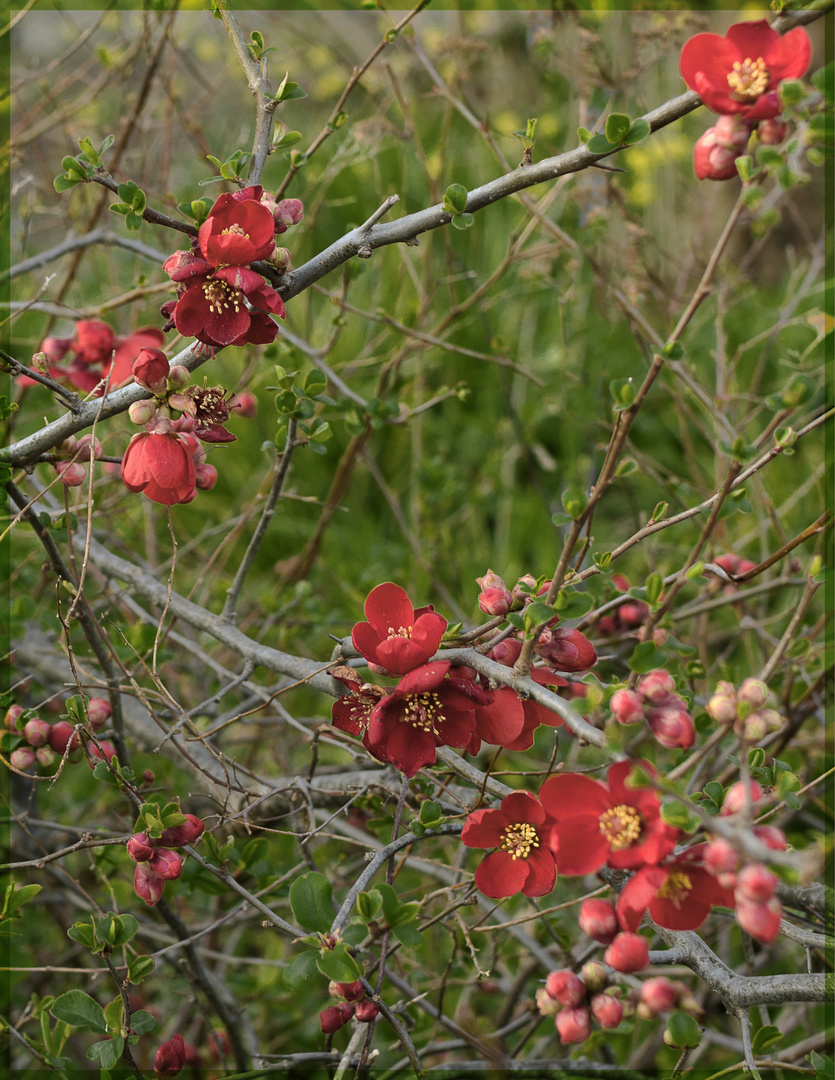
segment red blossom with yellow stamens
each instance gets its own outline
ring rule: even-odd
[[[557,857],[560,872],[567,875],[583,875],[594,872],[605,864],[617,868],[630,869],[659,863],[672,852],[679,832],[660,817],[660,798],[651,788],[628,787],[628,781],[633,769],[633,763],[623,761],[610,766],[606,784],[584,775],[564,774],[550,777],[542,787],[540,798],[552,824],[549,841]],[[639,762],[640,768],[651,776],[655,772],[647,762]]]
[[[763,20],[735,24],[730,27],[725,37],[710,33],[698,34],[685,43],[680,57],[680,71],[686,84],[698,93],[707,107],[717,114],[739,114],[749,120],[770,119],[782,110],[776,90],[782,80],[802,77],[810,64],[811,44],[804,28],[796,27],[782,37]]]
[[[429,606],[415,610],[405,591],[397,585],[389,582],[376,586],[367,597],[364,609],[367,621],[355,624],[352,631],[352,641],[358,652],[373,664],[395,675],[404,675],[426,663],[437,651],[448,622]]]
[[[720,885],[716,877],[706,869],[703,859],[707,844],[698,844],[674,858],[668,858],[661,865],[640,867],[624,888],[617,901],[617,915],[622,928],[635,932],[646,910],[658,925],[674,930],[694,930],[703,924],[713,906],[735,907],[734,890]]]
[[[275,225],[272,213],[258,200],[253,198],[237,199],[231,194],[225,193],[218,198],[208,216],[199,229],[198,239],[201,252],[212,266],[226,265],[245,266],[254,261],[270,258],[275,248],[274,239]]]
[[[410,778],[422,767],[435,764],[437,746],[465,747],[470,740],[473,731],[475,702],[446,677],[450,665],[448,661],[437,661],[425,665],[405,675],[394,690],[383,698],[370,712],[363,738],[364,746],[379,760],[389,763]]]
[[[475,873],[475,884],[485,896],[498,899],[521,892],[527,896],[542,896],[552,891],[556,878],[556,866],[553,854],[546,841],[548,827],[546,812],[537,797],[519,790],[504,798],[499,809],[477,810],[468,816],[461,835],[462,842],[470,848],[497,848],[481,862]]]

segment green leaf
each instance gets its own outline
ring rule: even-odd
[[[332,888],[329,881],[320,873],[310,872],[297,879],[290,888],[289,899],[295,917],[303,928],[324,933],[329,932],[334,916],[332,901]]]
[[[152,957],[145,955],[133,957],[128,966],[127,978],[130,983],[137,985],[153,971],[155,967],[155,962]]]
[[[617,144],[612,143],[602,134],[595,134],[586,142],[586,148],[593,154],[602,154],[609,153],[617,149]]]
[[[459,230],[463,230],[470,227],[474,221],[474,215],[470,213],[461,213],[454,217],[453,218],[451,223],[453,227]]]
[[[304,382],[304,391],[311,396],[321,393],[327,388],[327,378],[325,374],[317,369],[313,369],[306,374]]]
[[[637,644],[628,661],[629,670],[639,674],[644,674],[658,667],[662,667],[666,661],[666,654],[658,649],[652,641],[648,641]]]
[[[445,191],[443,203],[444,209],[449,213],[456,215],[464,213],[466,206],[468,193],[466,188],[462,185],[457,183],[452,183]]]
[[[74,1027],[88,1027],[93,1031],[100,1034],[107,1034],[107,1027],[104,1021],[103,1010],[92,997],[80,990],[74,989],[64,993],[57,998],[49,1011],[54,1018]]]
[[[664,345],[660,351],[660,355],[666,359],[673,360],[678,360],[682,358],[684,353],[683,347],[677,340]]]
[[[53,180],[53,186],[57,193],[61,193],[77,185],[80,181],[64,174],[60,174]]]
[[[724,787],[719,781],[710,781],[704,785],[703,793],[717,806],[721,806],[724,800]]]
[[[612,380],[609,385],[609,390],[614,403],[613,407],[616,412],[627,408],[633,404],[636,395],[636,391],[632,378]]]
[[[430,827],[434,824],[438,824],[444,820],[443,813],[439,804],[432,800],[426,800],[421,805],[419,815],[420,822],[425,826]]]
[[[685,804],[676,800],[662,803],[661,810],[661,815],[664,821],[686,833],[693,833],[700,827],[700,820],[696,814],[692,813]]]
[[[611,563],[612,559],[612,554],[611,550],[606,552],[594,552],[592,556],[595,566],[602,571],[607,570]]]
[[[122,1054],[124,1047],[124,1039],[120,1034],[112,1038],[95,1043],[88,1048],[85,1055],[91,1060],[98,1060],[102,1069],[110,1070],[116,1065]]]
[[[413,922],[409,922],[393,928],[393,935],[403,944],[409,947],[416,947],[420,945],[422,941],[422,937],[418,929]]]
[[[668,1020],[664,1040],[669,1045],[679,1048],[694,1047],[700,1043],[701,1035],[698,1024],[694,1017],[677,1009]]]
[[[274,143],[274,149],[288,149],[301,141],[302,135],[300,131],[293,130],[286,133],[278,140]]]
[[[366,922],[371,921],[382,907],[382,898],[377,890],[373,890],[370,892],[360,892],[357,898],[357,911],[361,918]]]
[[[655,605],[659,600],[663,591],[664,583],[662,574],[653,571],[647,578],[645,584],[647,602],[651,605]]]
[[[323,950],[319,955],[316,961],[317,968],[330,979],[339,982],[353,982],[361,977],[362,972],[354,960],[343,946],[338,946],[332,950]]]
[[[578,139],[582,144],[587,144],[592,137],[593,133],[588,129],[584,127],[578,127],[577,132]]]
[[[752,1050],[754,1055],[758,1057],[762,1056],[769,1052],[783,1039],[783,1035],[777,1026],[768,1025],[761,1028],[754,1033],[752,1041]]]
[[[43,886],[38,884],[31,884],[17,887],[13,882],[6,890],[3,911],[3,917],[14,917],[21,907],[43,890]]]
[[[576,520],[581,517],[588,503],[588,498],[585,492],[578,488],[574,487],[569,487],[562,493],[561,500],[564,510],[570,515],[572,520]]]
[[[118,1031],[121,1029],[123,1020],[123,1008],[120,996],[103,1007],[103,1013],[105,1021],[110,1031]]]
[[[145,1010],[139,1010],[131,1013],[130,1025],[137,1035],[145,1034],[156,1029],[158,1025],[157,1019]]]
[[[285,986],[292,991],[303,990],[307,985],[311,976],[318,973],[317,961],[319,955],[317,950],[306,950],[293,958],[282,971],[282,978]]]
[[[613,113],[606,118],[604,130],[606,139],[613,144],[619,144],[623,142],[631,127],[632,122],[629,116],[625,114]]]
[[[71,939],[91,949],[95,946],[97,941],[94,926],[89,922],[83,922],[79,921],[68,929],[67,934]]]
[[[813,73],[811,77],[811,81],[816,90],[822,93],[826,99],[828,103],[832,103],[835,98],[835,62],[832,62]]]
[[[569,620],[578,619],[588,613],[594,605],[594,599],[590,594],[579,592],[570,586],[566,586],[561,590],[556,599],[553,610],[560,615],[563,620]]]
[[[632,122],[626,135],[623,139],[624,144],[631,146],[635,144],[647,137],[651,131],[651,126],[649,122],[643,118],[637,118]]]

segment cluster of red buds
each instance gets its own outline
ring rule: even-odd
[[[66,720],[51,723],[38,716],[29,716],[22,706],[14,704],[7,711],[4,722],[6,728],[22,737],[23,742],[10,752],[9,760],[12,766],[19,771],[25,771],[36,764],[45,770],[53,767],[57,757],[61,757],[69,749],[69,760],[78,760],[80,744],[79,736],[73,724]],[[90,698],[86,706],[87,717],[93,730],[98,732],[105,728],[112,713],[110,704],[102,698]],[[86,747],[87,759],[92,767],[99,760],[104,759],[110,762],[117,752],[109,740],[99,738],[98,743],[88,742]]]
[[[337,1000],[338,1004],[330,1006],[321,1011],[319,1015],[321,1029],[324,1034],[331,1034],[341,1029],[352,1017],[362,1023],[372,1023],[378,1015],[379,1007],[373,1000],[367,998],[361,979],[350,983],[340,983],[331,981],[328,988],[330,995]]]
[[[653,1020],[678,1008],[695,1016],[700,1015],[701,1009],[692,992],[685,984],[672,981],[665,977],[651,977],[631,991],[620,985],[608,985],[611,974],[604,963],[589,960],[581,969],[579,975],[569,969],[561,969],[550,973],[543,988],[536,992],[537,1007],[543,1016],[554,1016],[556,1029],[562,1045],[583,1043],[590,1037],[593,1019],[603,1029],[613,1029],[635,1015],[642,1019]]]
[[[538,638],[535,648],[536,653],[548,664],[555,669],[568,672],[584,671],[593,666],[598,659],[593,645],[581,631],[569,628],[558,628],[559,614],[550,619]],[[488,569],[486,574],[475,580],[481,589],[478,599],[480,610],[490,616],[501,616],[520,610],[548,592],[551,582],[546,580],[534,596],[533,590],[536,586],[536,581],[529,573],[519,577],[512,589],[508,589],[503,580],[499,575]]]
[[[749,743],[758,743],[769,733],[779,731],[785,723],[784,717],[774,709],[767,707],[769,693],[768,688],[763,682],[754,678],[747,678],[738,689],[730,682],[720,681],[714,693],[707,703],[706,710],[712,719],[723,725],[732,725],[738,737]]]
[[[623,973],[630,973],[643,970],[649,963],[648,943],[644,937],[631,931],[622,929],[614,905],[606,900],[591,898],[582,903],[578,919],[581,930],[594,940],[608,947],[604,955],[604,962],[617,971]]]
[[[703,860],[706,869],[715,876],[722,887],[734,890],[736,918],[741,928],[758,941],[769,944],[776,938],[783,912],[782,906],[775,894],[779,882],[777,877],[760,862],[747,859],[724,837],[716,837],[705,846]],[[752,808],[763,796],[763,790],[755,780],[733,784],[726,793],[721,812],[723,817],[749,816]],[[787,847],[785,835],[776,826],[754,825],[751,830],[756,837],[771,850],[785,851]]]
[[[598,632],[602,635],[611,636],[632,633],[643,624],[649,613],[649,606],[645,601],[624,595],[623,599],[611,613],[601,616],[597,623]],[[628,594],[630,583],[627,577],[621,573],[612,576],[612,583],[619,593]]]
[[[181,856],[171,849],[191,844],[202,834],[205,826],[201,819],[191,814],[185,814],[186,821],[182,824],[164,829],[159,838],[152,838],[146,833],[136,833],[129,838],[126,845],[127,853],[136,864],[134,879],[134,888],[137,896],[149,906],[154,906],[162,897],[166,881],[178,879],[182,872],[183,864]]]
[[[81,486],[85,482],[86,476],[85,462],[89,461],[91,456],[97,461],[102,455],[102,447],[98,439],[88,433],[78,438],[70,436],[55,448],[52,453],[53,462],[59,481],[67,487]]]
[[[695,728],[686,703],[675,691],[675,680],[665,669],[655,669],[641,679],[634,690],[622,688],[614,692],[610,701],[610,709],[620,724],[632,724],[645,720],[657,742],[667,748],[689,749],[695,741]]]

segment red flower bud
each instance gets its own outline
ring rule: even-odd
[[[179,878],[182,872],[182,858],[175,852],[168,849],[157,849],[148,861],[147,865],[151,872],[164,880],[173,880]]]
[[[109,740],[100,740],[99,747],[92,743],[87,746],[88,761],[93,768],[98,760],[106,760],[109,764],[115,758],[116,754],[115,746]]]
[[[155,849],[152,844],[152,842],[146,833],[139,833],[130,837],[126,845],[126,849],[129,856],[132,860],[138,863],[147,862],[154,853]]]
[[[185,1062],[185,1047],[183,1038],[178,1032],[161,1045],[154,1055],[154,1072],[158,1080],[166,1080],[177,1075],[183,1069]]]
[[[60,461],[55,463],[55,467],[60,483],[67,487],[80,486],[84,484],[86,477],[86,471],[85,466],[77,462],[72,462]]]
[[[726,791],[721,811],[721,816],[730,816],[743,810],[749,803],[754,804],[762,798],[763,792],[759,784],[755,780],[750,780],[746,783],[741,781],[734,784]]]
[[[186,814],[186,823],[164,829],[159,839],[153,842],[160,847],[176,847],[191,844],[201,835],[205,827],[201,819],[192,814]]]
[[[623,1018],[624,1007],[622,1002],[612,994],[600,993],[594,995],[591,1000],[591,1013],[602,1028],[610,1029],[618,1027]]]
[[[580,927],[587,935],[602,944],[610,944],[613,940],[619,929],[616,912],[612,903],[606,900],[592,898],[584,901],[581,906],[578,919]]]
[[[753,827],[752,831],[764,844],[773,850],[784,851],[787,849],[787,844],[785,834],[778,828],[774,826],[763,825]]]
[[[358,1021],[362,1023],[370,1023],[374,1021],[379,1012],[379,1006],[374,1002],[370,1000],[364,1000],[357,1003],[355,1007],[355,1016]]]
[[[630,932],[622,932],[616,936],[604,954],[604,961],[610,966],[623,973],[629,973],[642,970],[649,965],[649,951],[646,939],[638,934]]]
[[[35,751],[35,758],[38,765],[43,768],[49,768],[54,764],[56,756],[53,750],[48,746],[40,746]]]
[[[643,982],[640,993],[641,1000],[653,1016],[672,1009],[676,1006],[678,991],[675,985],[664,976],[647,979]]]
[[[546,980],[545,989],[550,996],[564,1006],[572,1007],[580,1005],[586,998],[586,987],[575,973],[567,969],[562,969],[550,973]]]
[[[321,1030],[325,1034],[330,1034],[339,1030],[350,1020],[354,1013],[354,1005],[343,1002],[341,1004],[328,1007],[319,1013]]]
[[[689,749],[695,741],[695,730],[692,719],[687,711],[673,704],[647,709],[646,718],[651,731],[657,742],[665,748],[674,748]]]
[[[77,749],[79,742],[78,735],[73,726],[67,721],[60,721],[52,725],[49,735],[49,743],[51,747],[56,753],[63,754],[69,744],[71,750]]]
[[[141,386],[153,393],[164,393],[166,389],[166,380],[169,373],[169,361],[161,350],[153,348],[142,348],[132,366],[132,373],[136,382]]]
[[[106,700],[99,698],[91,698],[87,705],[87,716],[94,730],[98,731],[102,729],[110,718],[112,714],[112,709],[110,705]]]
[[[665,669],[655,669],[642,678],[637,685],[637,692],[648,701],[659,705],[663,699],[672,694],[675,688],[674,678]]]
[[[640,694],[635,691],[624,688],[616,691],[610,701],[610,708],[619,723],[624,724],[637,723],[643,719],[643,699]]]
[[[340,983],[335,981],[331,981],[328,988],[329,994],[333,997],[342,999],[346,1001],[353,1002],[363,1000],[365,993],[361,980],[357,980],[349,983]]]
[[[743,899],[738,900],[735,912],[738,923],[750,936],[763,943],[768,944],[774,941],[779,932],[779,925],[783,912],[782,906],[775,896],[765,903],[755,902]]]
[[[503,615],[509,612],[513,604],[513,597],[508,589],[496,587],[485,588],[479,595],[478,603],[482,612],[492,616]]]
[[[25,771],[31,767],[35,761],[35,750],[29,746],[21,746],[11,752],[9,759],[13,767],[21,771]]]
[[[560,1040],[563,1045],[575,1044],[585,1042],[590,1035],[591,1023],[591,1016],[587,1008],[565,1008],[556,1016],[555,1024]]]
[[[29,745],[33,747],[39,747],[44,745],[48,740],[52,724],[38,717],[33,717],[25,724],[23,732],[24,737]]]
[[[165,881],[150,869],[148,863],[140,862],[135,866],[134,881],[135,894],[149,906],[154,906],[163,895]]]
[[[761,863],[749,863],[737,873],[735,894],[737,901],[747,901],[763,903],[769,900],[773,895],[778,883],[778,878]]]
[[[4,719],[5,726],[12,731],[17,730],[17,720],[26,711],[23,707],[14,703],[8,709]]]

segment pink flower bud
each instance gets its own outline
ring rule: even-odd
[[[481,611],[488,615],[495,616],[507,614],[513,605],[513,599],[511,594],[507,589],[494,587],[484,589],[479,595],[478,602]]]
[[[618,922],[615,909],[612,903],[606,900],[592,898],[584,901],[581,906],[578,919],[580,927],[587,935],[602,944],[611,944],[618,931]]]
[[[623,1003],[612,994],[600,993],[594,995],[591,1000],[591,1012],[597,1022],[605,1029],[612,1029],[619,1026],[623,1018]]]
[[[708,701],[706,707],[707,714],[719,724],[729,724],[737,720],[737,706],[735,690],[731,684],[720,684],[720,686]],[[723,685],[730,686],[730,693],[720,689]]]
[[[646,719],[652,733],[658,743],[666,748],[690,749],[695,740],[695,729],[689,713],[673,704],[647,710]]]
[[[59,721],[51,726],[49,737],[49,744],[54,751],[59,754],[63,754],[69,744],[71,750],[75,750],[79,744],[79,737],[72,724],[67,721]]]
[[[641,985],[640,999],[647,1007],[653,1016],[675,1008],[678,997],[678,992],[676,987],[668,978],[661,976],[648,979]]]
[[[55,764],[56,756],[54,752],[49,746],[40,746],[35,751],[35,758],[38,765],[42,768],[48,768]]]
[[[766,944],[773,942],[779,933],[779,926],[783,913],[782,906],[775,896],[766,902],[762,903],[745,900],[738,901],[735,913],[740,927],[756,940]]]
[[[157,849],[147,863],[150,871],[165,881],[178,879],[182,872],[182,859],[176,852],[168,849]]]
[[[762,842],[772,850],[785,851],[787,848],[787,844],[785,834],[778,828],[774,826],[764,825],[753,826],[752,831]]]
[[[153,348],[142,348],[132,366],[132,373],[136,382],[145,389],[156,394],[161,394],[165,392],[167,379],[169,372],[169,361],[161,350]]]
[[[622,625],[626,627],[636,627],[641,625],[645,620],[649,612],[649,606],[643,601],[634,600],[621,604],[617,609],[617,615]]]
[[[746,808],[749,802],[749,794],[752,805],[762,799],[763,791],[759,784],[753,780],[746,782],[740,781],[729,787],[726,793],[721,810],[721,816],[730,816],[739,812]]]
[[[765,704],[767,700],[769,691],[767,685],[763,682],[754,678],[746,678],[740,687],[737,696],[738,701],[748,703],[754,710],[762,708]]]
[[[134,888],[136,895],[149,906],[155,906],[162,896],[166,882],[152,871],[147,862],[141,862],[136,864],[134,875]]]
[[[175,392],[183,389],[190,382],[191,374],[185,366],[181,365],[175,365],[168,369],[166,383],[168,389]]]
[[[59,481],[66,487],[71,487],[80,486],[84,484],[86,477],[86,470],[83,464],[60,461],[55,463],[55,466]]]
[[[673,678],[665,669],[655,669],[642,678],[637,685],[637,692],[646,700],[653,703],[659,703],[674,691],[676,685]]]
[[[575,973],[567,969],[562,969],[550,973],[546,980],[545,989],[550,996],[564,1006],[572,1007],[581,1004],[586,998],[586,987]]]
[[[112,714],[112,708],[107,700],[99,698],[92,698],[88,701],[87,708],[87,716],[94,730],[99,731],[105,727]]]
[[[186,814],[186,823],[164,829],[159,839],[154,841],[155,845],[162,847],[177,847],[193,843],[202,833],[205,827],[203,821],[198,817],[192,814]]]
[[[626,931],[618,934],[607,949],[604,955],[604,962],[618,971],[625,973],[640,971],[647,967],[649,963],[649,951],[646,939],[638,934]]]
[[[737,874],[735,893],[737,901],[747,901],[761,903],[768,901],[773,895],[778,883],[778,878],[761,863],[748,863]]]
[[[530,592],[522,589],[524,585],[528,591],[536,585],[536,579],[530,574],[526,574],[518,578],[511,591],[513,597],[516,602],[524,602],[530,599]]]
[[[40,747],[47,743],[51,728],[50,723],[38,717],[34,717],[27,721],[23,731],[24,737],[29,745],[33,747]]]
[[[9,759],[13,767],[21,771],[29,769],[35,762],[35,750],[29,746],[21,746],[11,752]]]
[[[95,765],[98,760],[105,760],[110,764],[116,755],[116,750],[113,744],[108,740],[100,740],[99,747],[91,743],[87,748],[88,760],[91,767]]]
[[[177,1075],[184,1067],[186,1054],[183,1038],[178,1032],[161,1045],[154,1055],[154,1073],[158,1080],[166,1080]]]
[[[237,410],[237,414],[246,418],[254,418],[257,413],[257,398],[250,392],[244,391],[234,397],[231,403],[230,407]]]
[[[757,135],[760,142],[765,145],[778,145],[784,142],[788,133],[788,125],[775,118],[761,120],[757,126]]]
[[[102,456],[103,450],[100,441],[90,433],[86,433],[79,438],[78,442],[77,449],[82,451],[85,458],[89,458],[92,448],[92,456],[96,461]]]
[[[697,141],[694,147],[694,169],[699,179],[723,180],[737,177],[736,160],[745,153],[750,135],[750,128],[746,122],[736,115],[724,115],[719,117],[715,125],[707,130]]]
[[[556,1016],[555,1024],[560,1040],[563,1045],[575,1044],[584,1042],[589,1038],[591,1027],[591,1016],[588,1008],[565,1008]]]
[[[276,247],[275,252],[271,260],[276,266],[279,272],[286,272],[290,270],[292,264],[289,250],[282,247]]]
[[[218,478],[218,474],[215,467],[205,462],[195,463],[195,481],[196,487],[200,490],[206,491],[210,490],[216,485]]]
[[[603,990],[606,985],[608,978],[607,970],[605,965],[599,961],[589,961],[582,966],[580,976],[584,985],[589,993],[596,993]]]
[[[349,983],[341,983],[333,981],[329,983],[328,991],[331,996],[351,1002],[356,1002],[362,1000],[365,996],[365,992],[361,980],[357,980]]]
[[[764,738],[768,731],[768,724],[764,715],[759,712],[754,712],[747,716],[743,722],[736,725],[735,730],[740,737],[746,742],[753,744],[760,742]]]
[[[488,654],[490,658],[506,666],[512,667],[520,655],[522,648],[522,642],[513,638],[508,638],[496,645]]]
[[[303,205],[300,199],[283,199],[277,203],[273,214],[275,225],[275,233],[280,234],[286,231],[288,227],[299,223],[303,218]]]
[[[128,414],[131,422],[137,425],[142,426],[149,423],[156,417],[157,411],[157,406],[155,402],[149,399],[145,399],[131,403],[128,409]]]
[[[147,862],[155,852],[152,841],[146,833],[141,833],[132,835],[128,840],[126,846],[127,853],[132,860],[138,863]]]
[[[355,1007],[355,1016],[357,1020],[362,1023],[370,1023],[374,1021],[379,1012],[379,1006],[375,1002],[368,1000],[364,1000],[357,1003]]]
[[[542,986],[535,991],[535,997],[538,1010],[542,1016],[554,1016],[561,1010],[562,1006],[555,999],[551,997]]]
[[[17,730],[17,722],[26,710],[21,706],[13,703],[8,709],[4,719],[4,723],[7,728],[12,731]]]
[[[610,708],[617,721],[622,724],[632,724],[643,720],[643,698],[635,691],[625,688],[615,691],[610,701]]]
[[[331,1034],[341,1029],[352,1017],[355,1009],[354,1004],[343,1003],[328,1007],[319,1013],[321,1031],[325,1034]]]
[[[706,869],[712,874],[716,876],[734,873],[739,862],[739,853],[730,842],[721,837],[717,837],[704,846],[702,853],[702,861]]]
[[[561,627],[557,627],[551,631],[552,641],[547,653],[540,653],[558,670],[571,672],[584,670],[594,665],[597,660],[596,650],[587,637],[580,630]]]
[[[475,579],[481,590],[496,589],[505,590],[506,586],[502,578],[489,568],[486,573],[481,577]]]

